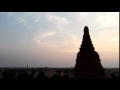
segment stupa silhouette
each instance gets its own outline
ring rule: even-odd
[[[95,78],[93,77],[97,78],[101,78],[104,77],[105,73],[104,74],[105,70],[102,66],[100,62],[101,61],[98,54],[95,50],[95,48],[94,48],[89,34],[89,30],[87,26],[84,27],[84,32],[82,44],[79,50],[80,50],[77,55],[76,63],[74,69],[73,67],[74,74],[74,78],[83,78],[81,77],[86,78]]]

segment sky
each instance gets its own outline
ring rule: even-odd
[[[95,48],[95,51],[99,54],[102,66],[105,67],[119,67],[119,12],[0,12],[0,67],[27,67],[27,65],[30,67],[74,67],[76,62],[77,54],[82,43],[83,35],[83,30],[85,26],[88,26],[89,30],[90,38],[91,36],[92,43]]]

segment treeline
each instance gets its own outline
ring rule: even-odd
[[[44,79],[48,78],[46,79],[51,78],[70,78],[69,75],[70,74],[74,73],[73,72],[73,70],[71,69],[54,69],[55,73],[55,74],[52,75],[54,76],[49,77],[46,75],[45,74],[44,70],[45,71],[50,71],[51,69],[37,70],[29,70],[19,69],[21,70],[17,69],[19,70],[10,69],[8,70],[3,70],[5,71],[0,70],[0,71],[2,74],[2,78],[35,78]],[[37,77],[35,77],[35,73],[38,72]],[[61,72],[65,73],[64,74],[64,75],[61,76]],[[27,72],[32,72],[30,74]]]

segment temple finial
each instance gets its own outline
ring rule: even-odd
[[[85,34],[89,33],[89,30],[87,26],[84,27],[84,32]]]
[[[87,25],[86,27],[85,25],[84,29],[88,29]]]

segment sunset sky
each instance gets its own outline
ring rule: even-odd
[[[83,30],[85,26],[88,26],[90,35],[92,42],[93,46],[95,47],[95,51],[97,51],[100,57],[102,66],[105,67],[119,67],[119,12],[0,12],[0,67],[27,67],[27,65],[30,67],[43,67],[47,66],[48,67],[74,67],[76,62],[76,56],[79,51],[83,37]]]

